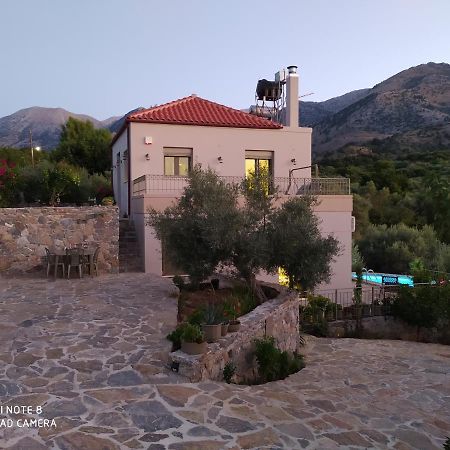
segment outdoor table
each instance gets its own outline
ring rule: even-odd
[[[94,260],[93,262],[95,251],[96,251],[96,247],[88,247],[86,248],[80,248],[80,250],[81,254],[88,257],[89,270],[89,274],[92,275],[93,274],[94,266]],[[55,265],[54,276],[56,279],[57,275],[57,270],[59,259],[62,258],[64,259],[66,255],[66,250],[64,249],[54,249],[51,253],[56,256],[55,257]]]

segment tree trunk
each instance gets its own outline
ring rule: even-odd
[[[267,299],[267,298],[259,283],[257,282],[255,274],[250,274],[250,275],[247,280],[247,282],[253,295],[256,300],[257,304],[261,304],[268,300]]]

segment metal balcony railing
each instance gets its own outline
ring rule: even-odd
[[[278,177],[270,180],[269,184],[271,192],[276,192],[280,195],[350,195],[350,180],[347,178],[300,178]],[[167,194],[180,195],[188,183],[188,178],[183,176],[148,175],[144,175],[132,181],[133,183],[132,195],[137,196],[146,194],[151,195],[162,195]],[[221,176],[220,178],[230,185],[242,183],[243,178],[238,176]]]

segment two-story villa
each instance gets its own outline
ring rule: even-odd
[[[300,195],[309,192],[319,196],[319,202],[314,211],[321,220],[321,229],[324,234],[333,234],[340,242],[341,252],[333,264],[333,275],[327,288],[348,288],[352,286],[351,271],[352,198],[349,191],[349,179],[311,178],[311,128],[299,127],[298,76],[296,66],[290,66],[284,81],[286,102],[283,108],[284,124],[218,104],[194,95],[162,105],[130,114],[114,138],[112,146],[114,195],[122,217],[128,217],[134,221],[143,258],[145,271],[162,275],[174,275],[159,241],[151,228],[145,225],[145,215],[149,207],[162,210],[178,199],[186,183],[186,176],[192,166],[199,163],[204,167],[211,167],[221,176],[232,182],[240,182],[249,171],[268,170],[278,190],[280,203],[292,195]],[[274,279],[265,275],[264,279]]]

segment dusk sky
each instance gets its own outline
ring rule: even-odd
[[[305,100],[320,101],[357,89],[369,87],[404,69],[430,61],[450,63],[450,0],[287,0],[283,2],[243,0],[165,0],[3,0],[0,4],[1,69],[0,74],[0,117],[31,106],[60,107],[76,113],[85,113],[100,119],[123,114],[136,107],[160,104],[195,93],[205,98],[237,108],[244,108],[253,103],[256,83],[259,78],[271,79],[278,69],[295,64],[299,66],[301,94],[312,92]]]

